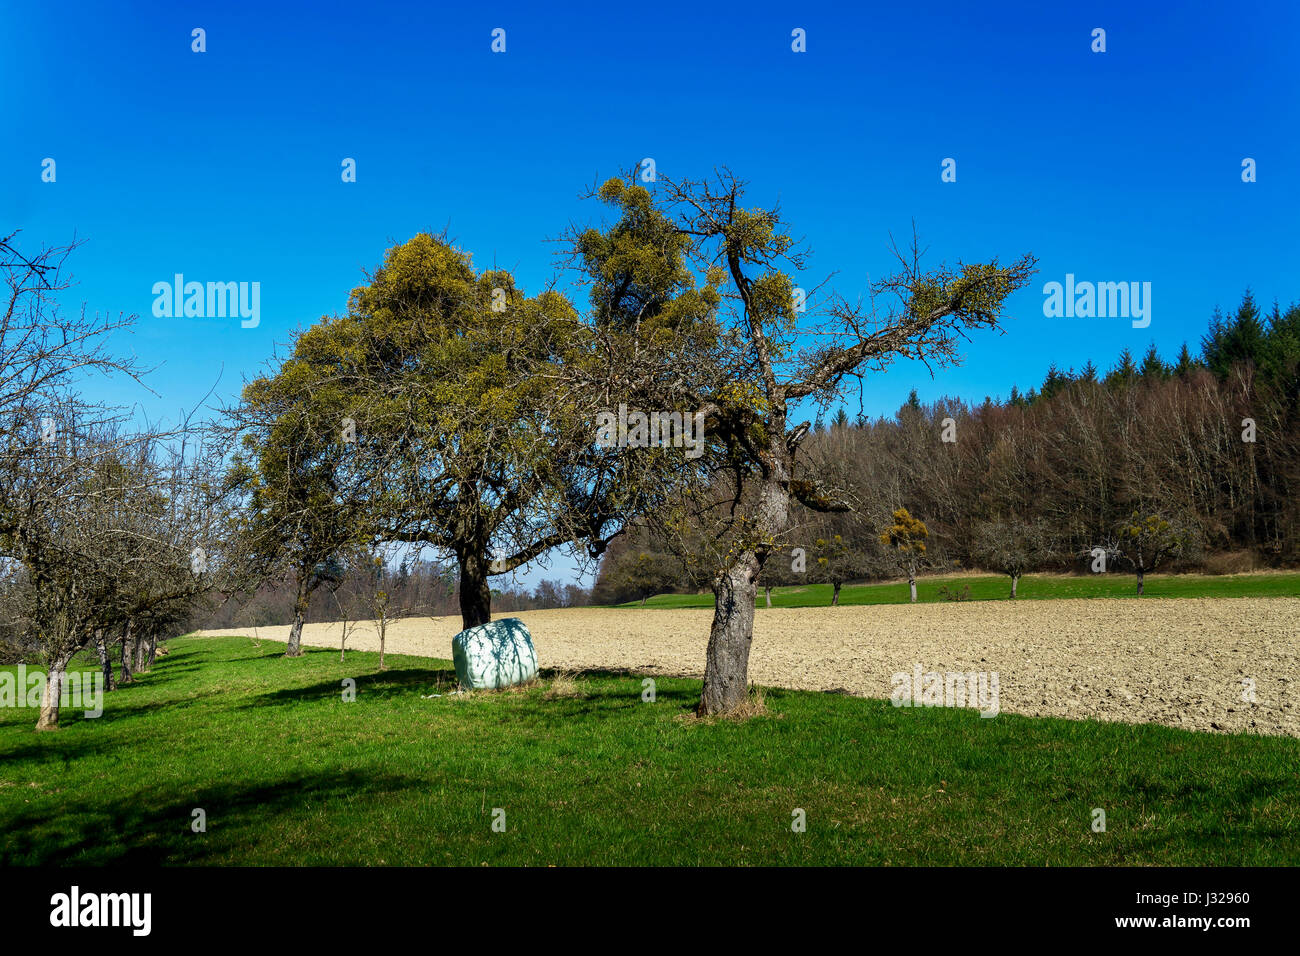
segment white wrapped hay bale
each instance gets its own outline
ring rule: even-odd
[[[472,689],[496,689],[520,683],[536,677],[538,670],[536,655],[527,626],[519,618],[506,618],[464,630],[453,637],[453,660],[458,678],[462,686]]]

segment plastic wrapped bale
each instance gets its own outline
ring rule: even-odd
[[[453,638],[453,658],[457,676],[462,686],[473,689],[495,689],[509,686],[533,679],[538,673],[537,659],[529,631],[523,621],[517,618],[507,618],[463,630]]]

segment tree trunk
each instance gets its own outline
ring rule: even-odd
[[[459,599],[462,617],[462,629],[468,629],[491,621],[491,594],[486,567],[482,555],[475,552],[458,556],[459,570]]]
[[[297,657],[302,656],[301,637],[306,615],[308,611],[310,595],[306,578],[299,585],[294,607],[294,619],[285,656],[290,657]]]
[[[127,620],[121,641],[122,646],[121,683],[131,683],[134,679],[132,665],[135,652],[134,624],[132,620]]]
[[[149,653],[149,647],[148,638],[137,638],[134,644],[135,651],[134,656],[134,672],[141,673],[148,669]]]
[[[757,581],[767,556],[745,548],[714,582],[715,612],[706,653],[706,667],[702,696],[697,712],[702,715],[715,715],[734,711],[745,703],[748,697],[748,664],[756,605]],[[772,540],[786,529],[790,506],[788,484],[791,473],[791,454],[786,447],[784,421],[778,421],[772,431],[777,436],[766,456],[767,471],[756,507],[755,530],[761,539]]]
[[[1016,599],[1018,582],[1020,575],[1018,574],[1012,574],[1011,579],[1011,586],[1010,599]]]
[[[379,670],[386,670],[385,659],[386,623],[386,616],[381,617],[379,631],[380,647]]]
[[[642,597],[641,605],[642,607],[646,606],[647,600],[648,602],[648,596],[650,595],[646,595]]]
[[[1144,589],[1144,571],[1139,567],[1136,572],[1137,576],[1137,594],[1139,597],[1143,595]]]
[[[917,603],[917,592],[915,574],[915,565],[909,565],[908,571],[908,575],[910,594],[910,603]]]
[[[765,587],[766,607],[768,608],[772,608],[771,591],[772,589],[770,585]]]
[[[105,691],[114,690],[116,686],[113,667],[107,642],[101,629],[96,629],[94,637],[94,641],[101,669],[103,674]]]
[[[833,596],[831,606],[838,606],[841,587],[842,586],[840,582],[833,582]]]
[[[157,644],[158,640],[157,633],[155,632],[150,635],[148,642],[148,650],[146,662],[146,668],[151,669],[155,661],[157,654]]]
[[[697,711],[703,716],[729,712],[744,704],[748,695],[747,669],[750,650],[757,589],[755,579],[759,570],[759,562],[753,551],[744,551],[734,564],[719,577],[715,585],[715,612],[706,653],[706,668],[702,698]]]
[[[37,731],[57,730],[59,725],[59,711],[60,693],[66,679],[66,667],[72,655],[68,654],[51,662],[42,694],[40,711],[36,727]]]

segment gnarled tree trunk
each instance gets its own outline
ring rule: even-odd
[[[838,606],[838,605],[842,583],[837,581],[833,583],[833,596],[831,606]]]
[[[1010,598],[1014,600],[1017,596],[1017,588],[1020,575],[1018,574],[1011,574],[1011,585]]]
[[[134,669],[136,673],[141,673],[148,670],[150,658],[149,653],[149,638],[138,637],[134,643]]]
[[[57,730],[59,725],[59,716],[60,694],[66,680],[66,669],[72,655],[67,653],[50,662],[42,694],[39,717],[36,726],[37,731]]]
[[[751,551],[746,551],[715,582],[715,612],[706,653],[706,668],[703,692],[698,712],[705,715],[725,713],[741,706],[749,696],[747,670],[751,644],[756,595],[755,580],[760,569],[758,557]]]
[[[715,611],[706,653],[706,667],[702,697],[697,711],[702,715],[723,714],[737,709],[746,702],[748,695],[748,663],[752,637],[758,578],[768,554],[746,547],[714,581]],[[785,445],[785,428],[782,420],[773,430],[778,438],[768,450],[765,463],[766,470],[756,509],[755,529],[760,540],[772,541],[786,529],[790,507],[789,488],[791,457]]]
[[[132,662],[134,658],[135,648],[134,624],[133,620],[128,620],[124,628],[121,641],[122,649],[121,672],[121,683],[129,683],[133,681],[133,675]]]
[[[104,681],[106,691],[114,690],[116,686],[113,668],[108,645],[103,633],[102,629],[96,629],[94,636],[94,642]]]
[[[462,629],[468,629],[491,621],[491,595],[486,566],[482,554],[475,551],[458,555],[459,575],[459,600],[462,617]]]
[[[308,610],[310,597],[310,592],[307,580],[304,578],[299,584],[294,607],[294,619],[289,636],[288,646],[286,652],[285,657],[297,657],[303,654],[301,643],[302,630]]]

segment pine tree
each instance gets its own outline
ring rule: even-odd
[[[1139,373],[1143,380],[1149,382],[1159,382],[1169,377],[1170,372],[1169,368],[1160,357],[1156,346],[1153,342],[1145,354]]]

